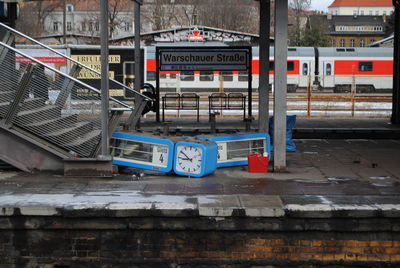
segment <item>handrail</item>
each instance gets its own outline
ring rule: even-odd
[[[100,94],[102,92],[101,91],[89,85],[85,84],[85,83],[58,70],[48,65],[47,65],[40,61],[6,44],[0,41],[0,45],[1,45],[24,57],[28,58],[30,60],[35,62],[40,65],[42,65],[51,70],[59,74],[64,77],[66,77],[79,84]],[[112,100],[121,105],[127,108],[133,109],[132,107],[110,96],[110,100]]]
[[[52,48],[44,44],[43,44],[36,40],[0,22],[0,26],[2,26],[7,29],[37,44],[42,47],[47,49],[73,62],[78,65],[83,67],[101,76],[101,73],[71,58]],[[143,94],[139,92],[138,92],[131,88],[116,80],[112,78],[108,79],[121,86],[126,89],[127,89],[140,96],[149,101],[154,101],[154,100]]]

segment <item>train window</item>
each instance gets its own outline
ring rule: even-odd
[[[303,63],[302,70],[302,74],[304,75],[308,75],[308,64],[307,63]]]
[[[326,75],[329,76],[332,74],[332,65],[329,63],[327,63],[326,66]]]
[[[238,81],[248,81],[248,72],[239,72],[238,75]]]
[[[274,70],[274,61],[270,61],[269,64],[269,70]]]
[[[373,69],[373,63],[371,62],[359,62],[359,71],[362,72],[371,72]]]
[[[147,81],[155,81],[156,79],[156,72],[152,71],[148,71],[147,74]]]
[[[288,61],[287,64],[287,71],[294,71],[294,62],[292,61]],[[275,67],[274,61],[270,61],[269,63],[269,67],[270,71],[272,71],[276,68]]]
[[[287,71],[294,71],[294,62],[292,61],[288,61],[287,64]]]
[[[218,74],[220,74],[220,82],[221,80],[226,81],[233,81],[233,73],[230,71],[222,71]]]
[[[181,71],[180,80],[183,81],[194,81],[194,72],[192,71]]]
[[[211,71],[200,71],[200,81],[213,81],[214,79],[214,73]]]
[[[159,79],[166,79],[167,78],[167,74],[163,73],[160,73],[159,77],[161,78]]]
[[[171,73],[170,75],[170,79],[176,79],[176,75],[177,76],[175,73]]]

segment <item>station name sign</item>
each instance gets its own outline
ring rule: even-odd
[[[204,70],[211,71],[223,71],[227,70],[232,71],[246,71],[249,67],[249,53],[248,49],[214,49],[205,48],[187,49],[170,49],[160,50],[160,71],[174,71],[195,70],[200,71]]]

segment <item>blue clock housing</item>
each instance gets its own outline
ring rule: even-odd
[[[175,144],[174,172],[179,175],[195,177],[202,177],[209,174],[214,173],[217,167],[217,157],[218,151],[217,144],[211,141],[201,140],[195,141],[180,141]]]
[[[213,141],[218,144],[217,168],[222,167],[248,165],[247,155],[253,153],[257,153],[262,154],[266,152],[271,156],[271,142],[270,137],[268,133],[242,133],[244,134],[226,135],[219,135],[211,136],[213,135],[197,136],[197,139]]]
[[[174,143],[170,140],[154,136],[139,135],[126,132],[113,132],[110,146],[111,148],[111,152],[113,159],[112,163],[116,165],[126,166],[143,169],[168,173],[172,170],[174,161],[173,162],[174,150]]]

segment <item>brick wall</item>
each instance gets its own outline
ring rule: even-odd
[[[235,219],[233,227],[228,228],[223,224],[216,228],[205,230],[195,224],[195,218],[188,221],[184,217],[169,223],[169,219],[146,218],[141,225],[135,218],[95,219],[72,219],[60,221],[56,218],[48,217],[47,218],[13,219],[13,228],[1,228],[0,233],[0,267],[42,267],[46,268],[57,267],[130,267],[134,264],[140,267],[172,267],[178,264],[184,267],[209,267],[225,265],[237,267],[248,267],[264,265],[280,266],[297,265],[335,265],[384,266],[393,267],[400,266],[400,236],[398,231],[368,231],[354,230],[350,232],[335,230],[329,227],[326,231],[304,230],[293,231],[292,227],[269,230],[251,230],[251,224],[267,224],[255,218],[250,222],[245,222],[240,218]],[[280,219],[288,226],[291,222]]]

